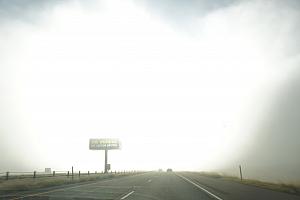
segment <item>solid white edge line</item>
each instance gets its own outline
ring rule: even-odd
[[[223,199],[212,193],[205,189],[199,185],[197,184],[185,177],[176,173],[176,175],[180,177],[190,183],[194,185],[195,186],[208,194],[218,200],[223,200]]]
[[[121,200],[125,199],[126,198],[135,192],[133,191],[130,192],[124,196],[120,198],[122,199]]]

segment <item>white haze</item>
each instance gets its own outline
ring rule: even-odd
[[[296,181],[300,178],[290,173],[289,169],[298,170],[300,163],[292,156],[293,160],[286,169],[281,166],[279,175],[275,164],[286,162],[287,157],[279,157],[270,153],[267,160],[275,160],[270,167],[263,156],[256,161],[251,154],[264,145],[268,148],[268,140],[261,144],[263,122],[272,117],[274,106],[292,77],[299,69],[299,45],[298,32],[299,14],[293,0],[285,4],[278,1],[235,1],[216,7],[207,6],[197,13],[194,9],[192,15],[180,19],[164,10],[160,3],[148,5],[146,1],[139,3],[135,1],[108,1],[91,2],[88,6],[78,1],[70,1],[40,8],[39,15],[31,15],[35,9],[29,10],[27,14],[16,18],[10,16],[1,21],[0,36],[0,151],[1,160],[0,171],[15,170],[43,170],[46,166],[58,170],[68,169],[72,166],[82,170],[102,170],[104,153],[99,151],[89,151],[88,146],[88,139],[105,137],[120,138],[122,145],[121,151],[109,151],[109,161],[112,165],[113,170],[149,170],[171,167],[177,170],[215,170],[235,174],[239,164],[245,165],[245,176],[260,178],[262,173],[265,179]],[[280,145],[287,146],[298,136],[294,136]],[[285,152],[294,156],[297,152]],[[267,168],[273,169],[267,174]],[[200,1],[200,6],[206,3]]]

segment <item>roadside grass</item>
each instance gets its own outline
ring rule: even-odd
[[[229,176],[227,175],[214,172],[199,172],[201,175],[210,177],[214,178],[218,178],[226,180],[234,181],[243,184],[250,185],[263,188],[272,190],[282,192],[293,194],[300,195],[300,184],[294,184],[282,183],[278,183],[263,181],[252,179],[243,179],[241,182],[240,178],[232,176]]]
[[[2,180],[0,183],[0,195],[2,192],[2,194],[20,191],[32,190],[42,188],[53,186],[57,186],[67,184],[77,183],[91,181],[101,180],[124,176],[133,175],[133,173],[121,173],[119,174],[98,174],[90,175],[74,176],[73,179],[70,175],[69,177],[63,176],[48,177],[32,178],[14,179],[10,180]]]

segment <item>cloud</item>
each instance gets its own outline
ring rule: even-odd
[[[180,24],[188,23],[188,22],[196,17],[203,16],[210,12],[218,9],[227,7],[236,3],[240,2],[240,0],[219,0],[215,1],[203,0],[189,0],[185,1],[177,0],[166,0],[162,1],[158,0],[144,0],[140,1],[136,0],[136,3],[142,4],[147,7],[150,11],[160,15],[164,17],[173,23]]]
[[[59,5],[62,5],[68,3],[79,3],[83,6],[88,6],[93,3],[98,2],[97,0],[84,0],[86,1],[80,0],[36,0],[0,0],[0,23],[7,22],[19,21],[29,23],[35,23],[37,22],[44,17],[54,8]]]
[[[63,1],[55,0],[51,1],[43,0],[12,0],[8,1],[4,0],[0,0],[0,17],[1,21],[19,20],[24,21],[35,21],[39,18],[41,13],[46,10],[51,8],[57,4],[57,3],[66,2],[69,0],[61,0]]]

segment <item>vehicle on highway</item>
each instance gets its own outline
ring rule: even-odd
[[[169,169],[168,167],[167,172],[172,172],[173,171],[170,167]]]

